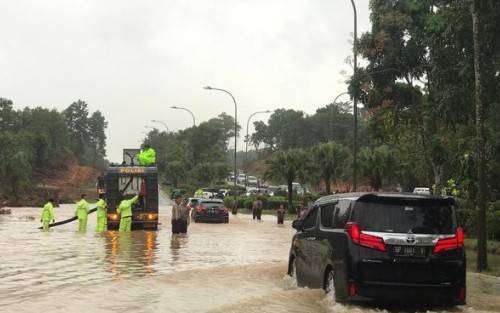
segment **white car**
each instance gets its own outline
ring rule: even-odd
[[[258,181],[257,177],[253,176],[247,176],[246,181],[247,186],[253,186],[257,187],[258,185]]]
[[[239,184],[245,184],[246,180],[246,174],[238,174],[236,177],[236,182]]]
[[[413,194],[414,193],[419,194],[423,194],[430,195],[430,191],[429,188],[425,187],[418,187],[414,188]]]
[[[246,194],[244,195],[249,196],[257,195],[261,194],[261,191],[257,188],[247,188]]]

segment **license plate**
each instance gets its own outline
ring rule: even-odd
[[[394,246],[393,249],[393,254],[394,256],[405,257],[426,257],[426,248],[424,247],[408,246]]]

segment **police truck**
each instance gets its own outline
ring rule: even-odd
[[[140,149],[123,149],[123,162],[119,164],[115,164],[111,163],[108,167],[106,172],[98,178],[97,191],[99,195],[105,195],[107,206],[107,230],[115,230],[119,229],[120,217],[116,210],[122,199],[129,199],[136,195],[139,195],[138,200],[132,205],[132,230],[142,229],[153,230],[157,230],[158,224],[159,195],[158,192],[158,173],[156,164],[146,165],[140,165],[136,155],[140,153]]]

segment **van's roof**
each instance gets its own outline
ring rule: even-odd
[[[350,193],[344,193],[334,194],[322,197],[316,200],[314,204],[327,202],[341,198],[349,198],[354,201],[359,200],[374,198],[379,198],[404,199],[423,199],[442,200],[448,202],[454,203],[454,199],[452,196],[430,195],[422,194],[418,194],[406,192],[402,193],[398,192],[354,192]]]

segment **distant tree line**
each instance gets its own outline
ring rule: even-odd
[[[79,164],[97,167],[105,167],[106,139],[105,131],[107,123],[101,113],[97,111],[90,116],[85,102],[79,100],[71,104],[64,111],[60,112],[39,107],[31,109],[27,107],[22,110],[13,110],[13,101],[0,97],[0,146],[2,150],[0,154],[0,193],[7,197],[18,198],[26,193],[35,182],[36,175],[47,169],[59,170],[66,165],[65,159],[76,158]]]

